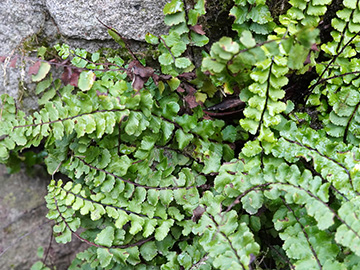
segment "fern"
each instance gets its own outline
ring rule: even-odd
[[[1,96],[0,161],[11,167],[15,158],[24,160],[23,153],[30,148],[44,148],[46,152],[45,164],[52,179],[45,199],[49,210],[47,217],[54,221],[54,233],[57,243],[68,243],[74,236],[91,246],[77,256],[69,269],[255,269],[358,269],[360,265],[359,202],[360,187],[359,114],[359,1],[345,1],[337,7],[329,0],[291,0],[278,18],[272,18],[274,4],[267,1],[235,1],[229,15],[234,17],[233,37],[223,37],[209,46],[203,17],[206,13],[206,1],[199,0],[190,5],[186,1],[174,0],[164,6],[165,22],[171,27],[168,35],[146,35],[146,41],[156,48],[160,70],[155,70],[138,57],[115,29],[107,26],[110,35],[128,52],[128,56],[109,55],[70,49],[67,45],[54,46],[60,59],[55,61],[44,58],[36,61],[30,73],[37,84],[36,94],[40,97],[38,111],[28,115],[19,109],[14,99],[6,95]],[[331,20],[331,37],[327,37],[322,24],[336,7],[336,17]],[[54,79],[51,73],[52,64],[64,69],[61,79]],[[37,263],[38,270],[46,266],[42,263]]]
[[[321,98],[321,94],[324,93],[328,100],[327,102],[332,108],[331,112],[324,118],[323,122],[328,135],[342,139],[345,143],[349,141],[355,144],[359,143],[358,123],[359,115],[358,117],[359,101],[357,88],[358,86],[359,76],[358,59],[355,57],[360,49],[357,44],[359,40],[359,24],[354,16],[358,13],[358,9],[354,4],[356,3],[344,2],[344,8],[336,12],[337,17],[332,20],[332,25],[334,29],[331,34],[334,40],[322,45],[322,49],[330,56],[335,56],[331,59],[316,68],[320,77],[313,86],[313,94],[309,101],[313,104],[319,104]]]

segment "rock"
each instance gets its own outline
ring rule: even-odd
[[[17,270],[30,269],[31,265],[39,259],[36,254],[39,247],[44,247],[45,254],[49,249],[47,263],[55,265],[59,269],[67,269],[77,252],[82,250],[88,246],[74,237],[73,241],[67,245],[57,244],[51,236],[53,223],[46,218],[47,210],[44,198],[47,192],[46,188],[50,177],[45,177],[45,175],[37,175],[29,176],[23,169],[20,173],[9,175],[5,166],[0,165],[0,183],[1,183],[0,196],[0,270],[19,269]]]
[[[0,61],[0,95],[6,93],[14,97],[19,98],[30,96],[28,100],[32,100],[31,95],[34,87],[29,85],[30,81],[26,71],[29,64],[22,58],[32,52],[27,48],[26,43],[39,45],[44,44],[51,46],[59,42],[68,44],[73,47],[81,47],[89,51],[93,52],[103,47],[117,48],[118,46],[107,33],[107,29],[99,22],[97,18],[109,26],[113,27],[126,38],[136,41],[144,41],[145,33],[162,34],[167,33],[167,28],[163,22],[163,7],[168,0],[155,1],[151,0],[123,0],[119,1],[107,0],[79,0],[75,1],[63,0],[23,0],[19,1],[4,0],[0,2],[0,49],[0,56],[10,56],[14,54],[19,55],[15,68],[9,63]],[[34,109],[33,103],[29,104],[25,100],[24,107]]]
[[[124,0],[120,1],[102,0],[94,0],[90,1],[84,0],[73,1],[61,0],[47,0],[46,5],[50,14],[56,23],[61,33],[66,36],[76,38],[91,40],[91,39],[102,40],[110,39],[106,28],[98,22],[97,18],[109,26],[113,27],[126,38],[143,41],[146,33],[150,32],[157,35],[165,32],[166,28],[163,22],[163,15],[162,10],[167,0],[156,1],[150,0]]]
[[[39,32],[45,21],[45,14],[43,9],[45,2],[42,0],[29,0],[19,1],[5,0],[0,2],[0,45],[0,56],[10,56],[14,54],[18,54],[23,43],[26,39]],[[16,63],[18,68],[9,68],[10,62],[6,66],[6,62],[1,65],[0,74],[0,94],[5,92],[12,96],[17,97],[19,88],[19,81],[26,78],[21,66],[20,59]]]
[[[21,1],[5,0],[0,1],[0,30],[1,28],[0,37],[0,55],[5,55],[10,54],[12,50],[14,50],[28,37],[38,32],[44,24],[46,15],[44,8],[45,0],[25,0]]]

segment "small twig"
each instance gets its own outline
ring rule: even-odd
[[[356,112],[357,112],[360,105],[360,101],[355,107],[355,108],[352,113],[349,119],[345,128],[343,139],[343,142],[346,143],[347,141],[348,134],[350,126],[350,125],[353,119],[356,114]]]
[[[321,79],[318,83],[318,84],[323,83],[328,80],[335,79],[341,77],[348,76],[346,75],[360,74],[360,71],[353,71],[355,72],[342,73],[344,74],[337,75],[330,77]]]
[[[50,241],[47,249],[46,252],[45,256],[42,261],[45,265],[46,263],[46,261],[50,251],[52,245],[53,237],[53,233],[51,233],[50,237]]]
[[[175,64],[175,58],[171,51],[171,50],[166,43],[164,39],[160,36],[158,36],[159,38],[162,42],[166,48],[169,52],[173,59],[173,60]]]
[[[54,180],[54,176],[57,172],[62,164],[62,162],[60,162],[57,167],[52,174],[52,180]]]
[[[233,111],[225,112],[212,112],[206,111],[204,110],[203,112],[208,115],[210,116],[217,117],[221,117],[225,116],[232,115],[239,113],[240,113],[245,109],[242,109]]]
[[[133,52],[130,47],[125,38],[124,39],[118,31],[117,33],[117,30],[105,24],[98,18],[96,18],[100,23],[108,29],[112,31],[122,39],[124,43],[126,48],[133,59],[139,61],[137,62],[141,63],[134,53]]]

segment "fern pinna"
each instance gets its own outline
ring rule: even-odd
[[[80,49],[72,50],[66,45],[54,46],[61,60],[49,61],[46,54],[36,61],[30,72],[37,83],[40,109],[30,115],[21,111],[12,97],[3,94],[1,101],[0,160],[9,166],[17,159],[24,159],[22,151],[35,148],[45,149],[45,165],[52,178],[46,198],[49,219],[53,220],[56,242],[65,243],[76,237],[87,243],[90,248],[78,254],[69,269],[360,269],[360,153],[359,149],[360,131],[360,64],[360,1],[303,0],[277,1],[251,0],[235,0],[228,14],[233,18],[232,37],[223,37],[208,46],[211,27],[206,24],[206,0],[198,0],[190,5],[187,1],[173,0],[164,7],[165,21],[170,27],[168,35],[155,36],[149,33],[144,39],[156,50],[160,69],[151,68],[132,51],[116,30],[109,27],[109,33],[129,54],[121,57],[115,53],[89,53]],[[64,69],[62,80],[52,78],[51,65]],[[44,262],[37,264],[36,269],[46,269]]]

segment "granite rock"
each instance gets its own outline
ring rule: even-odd
[[[17,49],[26,38],[40,31],[44,24],[46,15],[44,8],[45,8],[45,0],[4,0],[0,2],[0,45],[0,55],[6,55]]]
[[[63,0],[1,0],[0,6],[0,56],[19,55],[15,68],[9,63],[0,62],[0,94],[6,93],[17,98],[32,95],[33,86],[29,86],[29,79],[25,71],[29,64],[22,57],[32,53],[24,49],[24,43],[31,43],[46,44],[51,46],[59,42],[68,44],[73,47],[80,47],[92,52],[103,47],[117,48],[117,44],[113,42],[106,29],[97,19],[109,26],[113,27],[127,39],[135,41],[144,41],[145,33],[162,34],[167,33],[167,28],[163,21],[162,9],[168,0],[155,1],[151,0],[124,0],[120,1],[108,0],[77,0],[73,1]],[[24,107],[34,107],[32,105],[25,102]]]
[[[62,34],[69,37],[91,40],[91,39],[102,40],[110,39],[106,29],[97,19],[114,28],[126,38],[143,41],[146,33],[149,32],[156,34],[162,34],[166,29],[163,20],[163,15],[162,11],[163,7],[167,1],[165,0],[156,1],[150,0],[129,0],[125,1],[103,0],[95,0],[91,1],[83,0],[72,1],[60,0],[46,0],[46,6],[52,18],[53,18]]]

